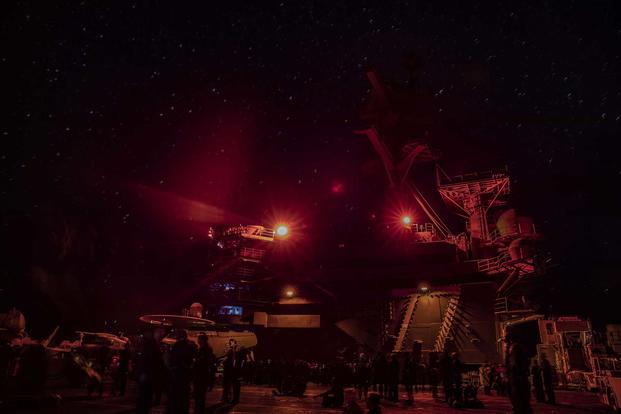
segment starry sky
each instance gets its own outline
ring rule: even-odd
[[[23,1],[3,5],[0,59],[5,107],[0,128],[3,143],[1,156],[3,233],[13,246],[5,269],[10,293],[30,273],[36,286],[52,286],[59,277],[81,298],[152,276],[163,250],[177,254],[201,239],[208,219],[224,214],[263,223],[282,213],[302,221],[311,243],[337,247],[351,242],[376,212],[386,185],[381,166],[368,142],[351,131],[365,126],[358,116],[370,89],[364,70],[374,68],[384,79],[403,84],[413,82],[403,64],[412,55],[421,63],[415,81],[421,98],[417,110],[432,117],[435,135],[428,138],[441,152],[443,169],[455,174],[507,165],[512,177],[513,203],[522,213],[533,216],[551,246],[565,293],[600,315],[621,290],[618,279],[621,223],[617,190],[621,183],[621,169],[617,151],[621,128],[621,6],[616,2],[503,2],[494,5],[472,2],[450,5],[439,2],[186,2],[69,2],[62,4]],[[180,225],[175,207],[190,205],[204,213],[202,221]],[[62,244],[63,237],[75,240],[69,252],[43,246]],[[76,234],[62,230],[66,222],[72,223]],[[323,260],[319,250],[312,260]]]

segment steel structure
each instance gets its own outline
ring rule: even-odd
[[[535,313],[528,302],[515,287],[524,279],[537,274],[537,256],[532,247],[538,236],[530,219],[516,216],[513,209],[502,211],[497,208],[507,206],[507,197],[510,193],[510,178],[507,170],[489,171],[451,177],[436,164],[436,187],[441,198],[465,220],[465,233],[454,234],[408,176],[414,164],[437,160],[428,144],[418,139],[410,140],[411,131],[408,126],[400,123],[400,119],[409,116],[405,113],[411,109],[393,105],[398,92],[384,85],[373,71],[367,71],[372,90],[363,116],[371,127],[353,132],[367,137],[382,162],[390,187],[398,189],[403,195],[412,197],[431,223],[406,223],[415,242],[443,241],[451,243],[472,259],[463,265],[473,265],[479,274],[488,275],[495,284],[489,305],[490,319],[505,324],[515,318],[522,318]],[[421,340],[423,336],[429,337],[429,325],[422,322],[430,317],[425,307],[421,308],[420,294],[414,293],[404,297],[394,297],[383,313],[382,343],[394,352],[405,352],[411,350],[412,344]],[[466,300],[472,304],[483,299],[473,297],[472,291],[464,298],[459,288],[457,292],[450,290],[434,296],[439,305],[441,315],[435,316],[433,340],[422,347],[430,351],[440,351],[451,343],[458,343],[467,348],[481,339],[469,328],[468,316],[460,311]],[[394,144],[406,142],[399,146]]]
[[[261,225],[239,225],[222,228],[218,230],[210,229],[210,237],[214,239],[217,245],[225,254],[228,259],[223,277],[216,280],[210,285],[211,290],[231,294],[237,294],[240,289],[247,288],[247,284],[253,282],[261,268],[265,255],[273,244],[278,238],[275,230]]]
[[[488,213],[491,208],[501,206],[506,204],[502,197],[508,195],[510,191],[510,180],[506,171],[492,171],[463,175],[450,178],[437,166],[437,188],[443,199],[455,206],[465,215],[471,240],[479,240],[483,242],[490,242],[490,233],[488,219]]]
[[[427,215],[434,229],[424,231],[434,237],[422,237],[421,240],[429,241],[434,240],[450,240],[454,237],[450,230],[413,182],[407,180],[411,168],[415,163],[428,162],[437,159],[428,144],[419,140],[408,140],[401,148],[401,155],[396,151],[391,151],[385,140],[382,136],[378,128],[387,127],[393,127],[399,117],[392,107],[386,90],[374,71],[367,71],[367,76],[373,88],[372,101],[370,105],[369,116],[373,126],[365,129],[353,131],[355,134],[366,135],[382,162],[390,186],[401,188],[404,193],[412,196],[422,210]],[[424,229],[426,223],[416,224],[416,230],[420,225]]]

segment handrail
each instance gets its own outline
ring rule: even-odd
[[[442,325],[439,331],[434,344],[434,350],[437,352],[441,352],[445,345],[446,340],[451,332],[453,324],[453,321],[457,315],[457,311],[460,299],[461,292],[456,295],[451,297],[449,301],[446,312],[444,316]]]
[[[507,177],[507,172],[506,168],[501,170],[492,170],[462,174],[450,177],[450,181],[445,184],[449,184],[472,181],[478,181],[484,179],[494,179],[503,178]],[[444,185],[442,182],[440,185]]]
[[[510,255],[504,252],[492,258],[482,259],[476,260],[477,266],[477,270],[480,272],[490,272],[498,270],[504,267],[510,260]]]
[[[394,352],[401,352],[404,343],[408,333],[410,324],[418,302],[420,295],[410,295],[408,305],[400,328],[399,335],[395,344]]]

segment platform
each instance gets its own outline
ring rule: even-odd
[[[326,389],[315,385],[310,385],[304,398],[284,397],[273,397],[271,388],[251,385],[242,387],[241,404],[233,406],[223,406],[219,404],[221,389],[217,388],[207,396],[208,413],[272,413],[285,414],[300,413],[304,414],[317,413],[342,413],[342,410],[322,409],[320,405],[320,399],[311,397]],[[61,389],[55,391],[63,397],[63,402],[58,411],[44,410],[31,410],[18,412],[39,413],[57,412],[70,414],[77,413],[132,413],[134,406],[134,394],[123,397],[113,397],[105,395],[101,398],[86,399],[83,390],[73,389]],[[433,400],[429,392],[420,392],[415,394],[415,405],[407,408],[403,403],[396,404],[384,402],[382,406],[383,413],[444,413],[469,412],[502,414],[511,412],[511,406],[507,397],[481,396],[485,409],[454,410],[449,408],[442,402]],[[570,414],[595,413],[610,413],[614,412],[598,402],[597,394],[584,392],[557,391],[558,404],[554,406],[543,404],[533,403],[534,413],[541,414],[566,413]],[[152,408],[152,414],[165,414],[165,405]],[[346,389],[346,401],[355,399],[354,389]],[[405,399],[405,392],[401,389],[400,398]]]

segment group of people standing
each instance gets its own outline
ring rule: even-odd
[[[461,393],[461,376],[463,369],[461,363],[456,353],[452,354],[446,353],[441,356],[436,353],[430,353],[428,363],[422,363],[420,353],[413,352],[401,358],[396,354],[386,354],[379,352],[371,359],[364,353],[358,353],[353,364],[353,383],[357,391],[358,399],[366,399],[370,389],[375,392],[382,398],[396,403],[399,399],[399,387],[401,383],[404,387],[407,397],[406,404],[410,405],[414,403],[414,393],[424,389],[427,383],[435,399],[438,395],[438,387],[440,378],[445,389],[445,401],[460,398]]]
[[[198,347],[187,338],[187,332],[179,330],[176,337],[176,342],[166,353],[162,352],[159,342],[150,331],[145,334],[136,361],[137,397],[136,413],[149,413],[152,404],[159,404],[165,383],[168,382],[167,414],[188,414],[190,405],[190,398],[194,399],[194,413],[204,413],[206,406],[206,394],[214,388],[216,369],[216,358],[208,342],[208,337],[204,334],[198,336]],[[223,392],[221,402],[225,404],[235,404],[239,402],[241,386],[241,372],[247,356],[243,350],[239,350],[234,340],[231,340],[228,352],[223,362]]]
[[[412,355],[408,355],[405,359],[402,370],[399,360],[395,354],[385,354],[378,352],[370,363],[368,369],[361,369],[361,371],[366,373],[367,377],[363,375],[357,377],[358,381],[356,387],[361,389],[368,381],[373,391],[378,393],[380,397],[395,402],[399,400],[399,383],[404,384],[408,395],[407,403],[413,403],[413,395],[414,389],[418,387],[424,367],[420,363],[420,359]],[[367,388],[363,388],[363,392],[365,399],[368,390]],[[358,396],[362,396],[360,392]]]
[[[358,352],[352,359],[338,358],[332,363],[312,363],[301,360],[252,361],[244,350],[238,350],[235,341],[231,340],[227,353],[222,362],[222,404],[235,404],[239,402],[242,381],[275,387],[274,396],[304,396],[308,382],[330,384],[329,388],[315,397],[322,397],[322,406],[334,408],[342,407],[345,401],[345,387],[354,385],[359,401],[365,400],[370,412],[381,412],[379,400],[398,402],[400,384],[404,387],[407,397],[405,404],[414,405],[414,393],[428,384],[434,400],[438,397],[439,385],[442,385],[444,401],[451,407],[465,407],[476,399],[477,384],[461,383],[465,368],[456,352],[429,353],[426,364],[421,361],[421,351],[403,355],[378,352],[371,358],[366,352]],[[137,383],[137,413],[148,413],[152,405],[159,405],[163,391],[167,392],[167,414],[189,413],[190,399],[194,399],[195,413],[203,413],[206,408],[206,394],[213,389],[216,375],[216,358],[205,334],[198,336],[198,345],[188,340],[187,331],[177,330],[174,346],[165,349],[152,332],[145,332],[133,359],[128,345],[119,351],[115,364],[111,364],[110,350],[104,346],[86,367],[92,371],[88,387],[89,395],[96,390],[102,393],[102,379],[106,371],[113,374],[112,395],[125,393],[131,359],[134,361],[134,372]],[[505,365],[484,364],[480,367],[478,384],[488,396],[494,389],[498,395],[508,396],[516,413],[531,414],[532,410],[530,403],[532,393],[536,401],[555,405],[553,382],[553,368],[544,354],[540,360],[530,361],[530,357],[519,343],[507,337]],[[29,385],[36,376],[24,373],[46,371],[30,367],[46,367],[44,349],[32,347],[22,355],[20,369],[24,389],[36,389]],[[352,409],[358,406],[349,402]],[[109,365],[117,365],[113,371]]]
[[[531,385],[530,380],[532,377],[532,384],[537,402],[545,402],[551,404],[555,404],[555,396],[553,386],[553,370],[551,365],[544,354],[542,358],[541,364],[535,359],[531,367],[530,361],[523,348],[518,342],[512,341],[510,337],[507,343],[506,362],[505,366],[507,371],[509,397],[515,413],[526,414],[532,413],[532,408],[530,404],[531,396]]]

